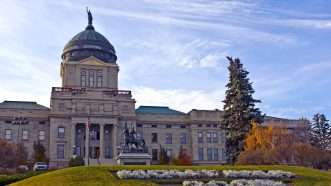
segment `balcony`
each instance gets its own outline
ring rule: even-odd
[[[125,96],[131,97],[131,91],[123,90],[113,90],[109,91],[103,91],[103,94],[107,96],[113,97],[114,96],[122,96],[127,97]]]
[[[98,95],[102,96],[106,98],[117,97],[131,97],[131,91],[125,90],[111,90],[97,89],[79,88],[81,87],[73,88],[57,87],[53,87],[52,90],[52,96],[87,96],[87,94],[90,94],[94,96],[98,96]]]

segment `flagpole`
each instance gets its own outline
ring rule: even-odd
[[[90,124],[90,112],[88,111],[87,121],[86,126],[86,132],[85,137],[86,135],[85,142],[85,165],[88,166],[89,166],[89,144],[90,138],[89,140],[90,136],[89,128]]]

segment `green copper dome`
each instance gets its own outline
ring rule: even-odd
[[[85,30],[79,33],[72,38],[65,46],[63,50],[62,59],[69,61],[78,61],[84,59],[88,57],[93,56],[105,62],[112,63],[116,63],[117,58],[115,50],[111,43],[101,34],[96,31],[95,30],[92,24],[92,16],[89,10],[88,12],[89,23]]]

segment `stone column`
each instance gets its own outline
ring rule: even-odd
[[[70,138],[71,138],[70,141],[70,148],[69,146],[70,151],[69,156],[70,156],[71,153],[71,156],[74,155],[74,154],[76,151],[76,127],[77,124],[76,123],[72,123],[71,125]],[[70,157],[68,157],[70,158],[72,157]]]
[[[99,159],[103,160],[105,156],[104,155],[104,127],[105,125],[103,124],[101,124],[99,125],[100,129],[100,155]]]
[[[113,158],[115,159],[117,156],[117,132],[118,128],[116,124],[113,124],[113,128],[111,138],[112,136],[113,142],[113,146],[112,144],[113,148]]]

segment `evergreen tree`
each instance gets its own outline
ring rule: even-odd
[[[170,158],[167,153],[167,150],[161,146],[160,147],[160,156],[159,160],[160,158],[160,163],[161,165],[165,165],[170,163]]]
[[[38,141],[36,144],[35,142],[33,146],[34,152],[34,161],[37,162],[48,162],[48,160],[45,153],[46,151],[45,147]]]
[[[240,153],[243,149],[244,145],[244,140],[246,136],[250,130],[253,121],[257,123],[262,123],[263,117],[259,109],[255,107],[255,103],[259,103],[260,101],[253,98],[254,89],[252,88],[252,84],[249,80],[248,76],[249,72],[244,69],[243,66],[238,58],[226,57],[229,61],[229,81],[227,85],[226,96],[224,103],[224,111],[223,122],[225,125],[227,132],[226,139],[227,137],[226,143],[227,159],[229,163],[234,163]]]
[[[313,120],[310,127],[311,141],[312,145],[313,145],[322,150],[326,150],[329,148],[331,148],[331,126],[324,114],[319,114],[319,113],[314,115]]]

